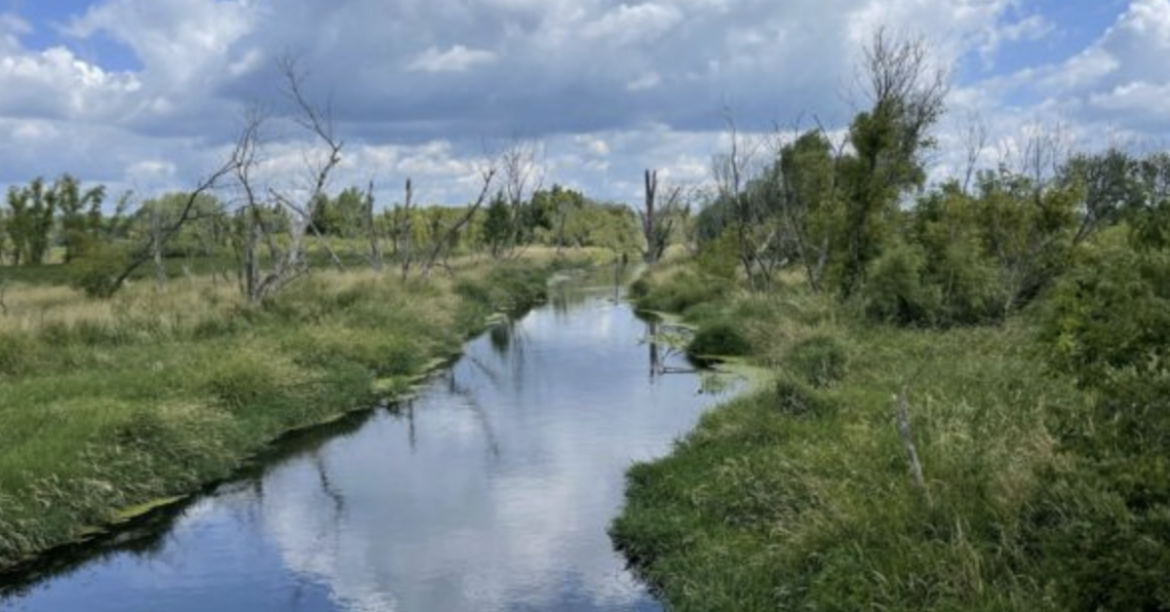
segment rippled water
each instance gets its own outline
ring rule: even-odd
[[[701,378],[679,357],[647,341],[649,325],[613,296],[562,291],[548,304],[469,343],[464,357],[449,371],[437,376],[415,400],[366,414],[289,442],[264,468],[226,484],[181,509],[159,527],[102,550],[87,551],[39,582],[12,586],[0,599],[0,610],[59,611],[353,610],[358,611],[657,610],[660,606],[626,570],[624,560],[613,549],[605,528],[622,506],[623,474],[631,462],[661,455],[719,396],[701,392]]]

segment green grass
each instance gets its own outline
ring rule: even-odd
[[[545,262],[525,261],[505,266],[474,264],[426,282],[414,278],[403,284],[395,274],[316,272],[259,308],[244,305],[233,287],[204,278],[172,281],[165,294],[155,294],[151,283],[138,283],[111,301],[86,300],[78,291],[55,285],[12,285],[7,293],[8,315],[0,317],[0,569],[91,532],[91,528],[117,521],[123,509],[190,492],[203,484],[227,477],[281,435],[374,403],[375,390],[401,389],[433,363],[458,351],[464,340],[480,329],[491,312],[524,308],[541,299],[552,267]]]
[[[686,306],[692,319],[730,321],[752,342],[754,361],[775,371],[777,383],[709,412],[667,458],[634,466],[628,474],[627,505],[610,530],[615,542],[645,578],[661,592],[673,610],[1059,610],[1058,577],[1048,570],[1038,517],[1053,508],[1069,508],[1070,497],[1085,501],[1083,492],[1048,486],[1076,469],[1050,429],[1053,412],[1083,408],[1089,400],[1067,380],[1049,375],[1036,357],[1032,332],[1022,320],[995,327],[925,331],[868,325],[848,309],[791,284],[773,293],[722,292],[719,297]],[[894,394],[908,388],[913,432],[926,477],[926,495],[913,484],[905,448],[896,430]],[[646,279],[641,299],[653,302],[659,286],[667,296],[687,293],[669,286],[689,276],[668,270]]]

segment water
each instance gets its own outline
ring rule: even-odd
[[[417,398],[392,409],[380,409],[289,442],[260,469],[217,488],[144,531],[123,535],[118,542],[65,559],[46,577],[9,587],[0,597],[0,610],[25,611],[351,611],[660,610],[659,604],[625,568],[625,562],[613,549],[605,528],[621,508],[625,469],[633,462],[662,455],[719,396],[701,392],[702,381],[677,354],[646,341],[650,327],[621,302],[595,293],[582,296],[563,289],[549,303],[516,322],[501,324],[467,345],[465,356],[449,371],[437,376]]]

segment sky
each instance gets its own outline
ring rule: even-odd
[[[375,182],[380,204],[392,203],[407,176],[413,179],[419,200],[460,205],[475,195],[484,156],[520,141],[539,142],[544,184],[560,183],[602,200],[637,202],[642,170],[657,167],[668,181],[698,185],[709,180],[712,156],[728,147],[727,118],[746,136],[815,125],[840,130],[863,105],[857,86],[856,59],[877,28],[928,41],[934,62],[952,73],[947,115],[936,127],[931,176],[942,178],[960,171],[965,129],[977,120],[989,134],[979,161],[993,165],[1037,129],[1058,131],[1082,149],[1120,143],[1158,146],[1170,133],[1170,0],[403,0],[0,0],[0,187],[65,173],[144,196],[191,187],[224,160],[250,106],[262,108],[271,119],[264,132],[266,181],[296,183],[312,157],[311,140],[285,118],[291,111],[276,68],[282,56],[296,59],[308,98],[329,109],[344,149],[330,189]]]

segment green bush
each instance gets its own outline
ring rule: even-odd
[[[83,291],[88,297],[105,298],[111,297],[119,288],[117,278],[125,269],[129,260],[128,252],[120,245],[100,244],[88,249],[83,256],[76,257],[69,264],[71,285]]]
[[[726,321],[714,321],[699,328],[686,349],[689,354],[697,356],[742,356],[751,352],[751,344],[735,326]]]
[[[738,239],[732,228],[728,228],[718,238],[703,243],[696,259],[696,263],[699,270],[708,276],[721,279],[734,280],[739,263]]]
[[[847,366],[847,354],[844,346],[835,336],[819,335],[807,339],[792,347],[785,361],[786,367],[816,388],[825,387],[844,378]]]
[[[1058,410],[1062,442],[1077,458],[1080,469],[1057,480],[1062,487],[1079,491],[1082,502],[1057,513],[1050,512],[1035,520],[1047,575],[1060,587],[1061,604],[1068,610],[1170,610],[1170,582],[1166,581],[1170,560],[1170,252],[1138,250],[1107,240],[1086,254],[1083,262],[1058,284],[1043,316],[1039,338],[1052,367],[1072,374],[1083,388],[1093,391],[1096,398],[1090,414]]]
[[[884,322],[903,325],[932,323],[938,308],[939,299],[936,290],[923,282],[923,273],[925,269],[925,257],[921,249],[913,245],[895,244],[872,263],[862,294],[865,311],[870,318]]]

